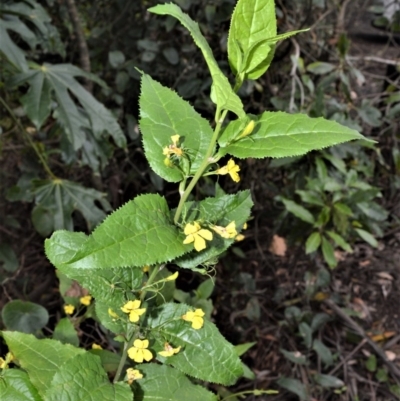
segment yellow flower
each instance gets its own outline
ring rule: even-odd
[[[74,313],[75,307],[73,305],[69,304],[65,305],[64,306],[64,312],[68,315],[72,315]]]
[[[114,319],[119,319],[119,316],[110,308],[108,308],[108,312],[109,316],[113,318]]]
[[[133,301],[129,301],[120,309],[125,313],[129,313],[129,320],[132,322],[138,322],[141,315],[145,313],[146,309],[146,308],[139,309],[141,302],[140,300],[135,300]]]
[[[255,121],[251,120],[247,125],[243,131],[238,137],[238,139],[243,138],[249,135],[253,132],[255,125]]]
[[[218,234],[223,238],[227,239],[234,238],[237,236],[235,221],[233,221],[226,226],[227,227],[217,226],[212,226],[211,228]]]
[[[208,230],[202,228],[198,222],[193,222],[193,224],[191,223],[186,224],[184,231],[185,235],[187,236],[183,242],[184,244],[188,244],[194,242],[194,247],[198,252],[206,248],[206,244],[205,240],[211,241],[213,238],[212,232]]]
[[[134,342],[132,347],[128,349],[128,356],[136,362],[142,364],[143,360],[150,361],[153,357],[152,353],[147,349],[149,345],[149,341],[147,339],[143,340],[137,339]]]
[[[128,368],[126,372],[127,380],[127,381],[129,385],[132,384],[133,381],[138,380],[143,378],[143,375],[139,370],[131,368]]]
[[[245,230],[249,227],[248,226],[247,222],[245,222],[242,229]]]
[[[172,281],[176,280],[179,274],[180,273],[176,272],[175,273],[165,278],[165,281]]]
[[[100,346],[102,345],[96,344],[98,343],[93,343],[92,345],[92,349],[100,350],[104,349]]]
[[[172,144],[163,148],[163,154],[168,158],[173,155],[175,155],[179,157],[183,155],[183,151],[180,147],[179,149],[179,144],[178,144],[180,137],[179,135],[173,135],[172,137],[171,135]],[[163,162],[166,163],[166,161]]]
[[[203,326],[204,322],[203,316],[206,314],[201,310],[203,309],[197,309],[194,311],[189,311],[184,315],[182,317],[183,320],[188,321],[192,323],[192,328],[196,329],[200,329]]]
[[[181,348],[181,346],[176,347],[178,348],[173,348],[167,341],[164,345],[164,350],[157,353],[164,357],[169,357],[179,352]]]
[[[246,237],[242,234],[238,234],[235,238],[235,241],[238,242],[243,241],[245,238]]]
[[[1,356],[0,359],[0,369],[6,369],[8,368],[8,364],[14,360],[14,355],[10,352],[8,352],[5,357],[5,359],[4,360]]]
[[[215,171],[216,174],[223,175],[229,174],[231,177],[233,181],[237,182],[241,181],[238,173],[240,170],[240,166],[236,165],[234,160],[230,159],[227,164],[227,165]]]
[[[143,266],[142,271],[145,273],[149,272],[150,268],[148,265],[144,265],[146,266]]]
[[[91,302],[92,298],[92,296],[88,295],[84,296],[80,298],[80,303],[84,305],[85,306],[89,306]]]

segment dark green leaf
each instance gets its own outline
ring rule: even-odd
[[[324,259],[330,268],[333,268],[337,266],[337,261],[334,254],[334,249],[329,240],[324,237],[322,237],[322,251],[324,258]]]
[[[333,363],[333,359],[332,354],[329,348],[324,345],[320,340],[316,339],[313,342],[313,349],[318,355],[323,363],[324,363],[325,367],[330,367]]]
[[[322,374],[317,374],[313,376],[314,381],[321,386],[325,388],[340,388],[344,386],[344,382],[338,378],[334,376]]]
[[[57,324],[54,330],[53,335],[53,339],[57,340],[65,344],[70,344],[77,347],[79,346],[79,338],[74,326],[69,318],[62,318]]]
[[[0,266],[5,270],[10,273],[15,272],[18,268],[19,264],[18,259],[13,249],[9,244],[3,243],[1,244],[0,245]]]
[[[301,220],[310,224],[314,224],[315,222],[313,215],[306,209],[302,206],[291,200],[283,198],[281,198],[281,200],[284,204],[286,209],[291,213]]]
[[[287,378],[285,377],[281,377],[277,382],[278,385],[287,390],[295,394],[299,397],[301,401],[309,401],[308,391],[307,390],[306,386],[296,379]]]

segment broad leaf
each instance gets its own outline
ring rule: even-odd
[[[0,381],[0,393],[2,401],[43,401],[38,392],[31,382],[29,377],[27,373],[21,370],[13,368],[14,369],[6,369],[2,371]]]
[[[0,18],[0,38],[1,36],[0,45],[0,50],[1,54],[5,56],[11,64],[13,64],[16,69],[22,71],[28,71],[28,66],[26,61],[24,52],[13,42],[4,26],[4,21]]]
[[[183,245],[184,236],[172,222],[169,209],[165,199],[159,195],[150,194],[139,196],[129,202],[113,213],[100,225],[92,233],[70,261],[66,263],[68,269],[109,269],[167,262],[185,253],[189,248]],[[46,252],[49,259],[61,270],[65,269],[56,263],[57,254],[52,246],[52,238],[46,242]]]
[[[77,355],[85,353],[83,349],[76,348],[70,345],[61,343],[57,341],[48,339],[39,340],[32,335],[15,332],[4,331],[2,334],[10,350],[14,355],[22,368],[28,372],[32,383],[41,393],[50,388],[52,379],[62,364]]]
[[[57,340],[65,344],[70,344],[77,347],[79,346],[79,338],[76,330],[74,326],[69,318],[60,319],[55,328],[53,334],[53,339]]]
[[[301,401],[309,401],[310,399],[307,388],[306,387],[300,380],[283,377],[281,377],[277,382],[278,385],[291,392],[295,394],[299,397]]]
[[[36,205],[32,212],[32,217],[33,223],[38,232],[45,236],[50,235],[53,230],[64,229],[73,230],[72,212],[79,211],[85,219],[89,230],[91,230],[106,217],[105,212],[94,203],[99,202],[107,212],[111,207],[103,194],[93,189],[84,187],[72,181],[57,179],[51,180],[33,180],[35,200]]]
[[[47,325],[49,319],[49,315],[46,309],[42,306],[36,303],[19,300],[12,300],[3,307],[1,315],[5,326],[9,330],[13,330],[28,333],[34,333]]]
[[[264,112],[259,118],[253,131],[250,135],[239,139],[242,120],[236,120],[227,125],[219,141],[221,155],[230,154],[239,158],[255,157],[253,158],[297,156],[305,154],[313,150],[318,150],[330,146],[356,139],[366,139],[360,134],[354,130],[341,125],[333,121],[327,120],[323,118],[311,118],[303,114],[290,114],[283,112]]]
[[[86,401],[102,400],[103,401],[133,401],[133,395],[129,385],[125,383],[117,383],[114,385],[110,383],[107,375],[101,365],[99,357],[87,352],[76,356],[63,363],[53,377],[50,386],[47,390],[44,397],[45,401],[73,400]]]
[[[198,220],[221,226],[227,226],[230,222],[235,221],[237,231],[240,232],[244,224],[248,220],[253,204],[250,193],[248,190],[232,195],[224,195],[217,198],[208,198],[199,202],[186,202],[185,221],[190,222]],[[212,241],[208,243],[207,248],[200,252],[194,250],[189,254],[181,257],[175,261],[178,266],[191,269],[209,261],[215,264],[215,258],[231,246],[235,239],[224,239],[214,232]],[[189,245],[193,250],[193,244]]]
[[[167,303],[151,311],[145,323],[157,333],[158,348],[162,349],[165,341],[170,342],[174,347],[181,346],[182,350],[178,353],[165,359],[165,363],[170,364],[176,368],[189,375],[202,380],[227,385],[234,384],[243,373],[240,360],[233,346],[225,340],[219,332],[215,325],[207,320],[204,321],[204,325],[201,329],[196,330],[191,327],[191,323],[185,321],[180,317],[188,311],[188,306],[170,303]]]
[[[212,99],[220,111],[224,109],[232,111],[240,117],[244,117],[243,105],[240,99],[232,89],[227,77],[221,71],[216,61],[209,45],[200,30],[198,24],[191,19],[187,14],[183,13],[177,5],[173,4],[163,4],[151,8],[147,11],[162,15],[170,15],[178,19],[185,28],[189,30],[196,44],[202,52],[211,74],[213,82],[212,91]]]
[[[307,238],[306,245],[306,254],[309,254],[316,251],[319,247],[321,243],[321,234],[318,232],[314,232]]]
[[[149,75],[143,74],[142,77],[140,103],[140,128],[143,135],[143,143],[147,158],[153,170],[164,179],[171,182],[177,182],[183,179],[182,173],[179,169],[166,166],[164,162],[166,157],[163,153],[163,149],[172,143],[171,136],[180,134],[180,145],[184,150],[185,155],[190,158],[190,174],[194,175],[203,160],[212,137],[213,131],[208,122],[197,113],[190,104],[183,100],[173,91],[153,80]]]
[[[283,198],[281,199],[284,204],[286,209],[291,213],[301,220],[310,224],[314,224],[315,220],[313,216],[307,209],[293,201],[288,199]]]
[[[217,396],[198,385],[193,384],[184,374],[177,370],[165,365],[159,365],[153,363],[149,364],[144,364],[140,365],[139,370],[145,377],[135,382],[135,396],[134,401],[152,401],[156,400],[161,401],[217,401]]]
[[[264,40],[276,36],[277,30],[274,1],[268,0],[239,0],[232,16],[228,39],[228,57],[231,68],[235,74],[245,72],[245,78],[252,79],[256,79],[262,75],[267,69],[272,59],[275,45]]]

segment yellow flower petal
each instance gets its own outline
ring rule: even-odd
[[[166,278],[165,277],[165,281],[172,281],[176,280],[179,274],[180,273],[176,272],[175,273],[171,275]]]
[[[192,328],[196,329],[200,329],[203,325],[204,321],[203,317],[205,314],[202,309],[197,309],[194,311],[188,311],[184,316],[183,314],[182,319],[188,321],[192,323]]]
[[[89,306],[91,302],[92,298],[92,296],[88,295],[84,296],[80,298],[80,303],[85,306]]]
[[[65,305],[64,306],[64,312],[69,315],[72,315],[74,313],[75,307],[73,305],[69,304]]]
[[[187,235],[193,234],[198,232],[201,228],[200,224],[197,222],[193,222],[193,224],[191,223],[187,223],[185,226],[184,230],[184,234]]]
[[[199,235],[197,234],[198,235],[194,235],[194,246],[195,250],[199,252],[204,249],[206,248],[206,243],[204,239]]]
[[[127,380],[128,384],[132,384],[133,381],[138,380],[143,378],[143,375],[139,370],[131,368],[128,368],[126,372]]]
[[[235,241],[238,242],[243,241],[245,238],[246,237],[242,234],[238,234],[235,238]]]
[[[251,120],[247,125],[243,131],[239,136],[238,139],[241,138],[245,137],[249,135],[253,132],[255,125],[255,121]]]
[[[199,229],[198,235],[199,235],[205,239],[209,241],[211,241],[213,238],[212,232],[206,229],[201,229],[200,231]]]
[[[177,133],[176,135],[171,136],[171,139],[174,145],[177,146],[177,145],[179,141],[180,137]]]
[[[103,348],[102,349],[101,345],[94,343],[92,345],[92,349],[97,349],[102,350]]]
[[[194,242],[195,236],[191,234],[187,236],[183,242],[183,244],[188,244]]]

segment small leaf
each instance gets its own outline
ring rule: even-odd
[[[294,352],[290,352],[286,350],[282,349],[280,349],[280,351],[285,357],[285,358],[294,363],[301,365],[306,365],[308,364],[307,357],[299,352],[298,351]]]
[[[155,400],[162,401],[217,401],[217,396],[207,390],[203,387],[192,383],[185,375],[177,370],[166,365],[159,365],[153,363],[149,364],[142,364],[139,369],[144,376],[143,378],[135,382],[134,387],[135,395],[138,394],[138,397],[135,396],[135,401],[151,401]]]
[[[49,317],[47,310],[43,307],[35,303],[18,300],[14,300],[7,303],[2,310],[2,317],[4,324],[8,330],[13,330],[25,333],[34,333],[43,328],[48,323]]]
[[[282,198],[281,200],[284,204],[286,209],[291,213],[301,220],[310,224],[314,224],[315,222],[313,215],[306,209],[302,206],[293,201],[288,199]]]
[[[70,344],[77,347],[79,346],[79,338],[77,332],[74,327],[69,318],[62,318],[57,324],[54,330],[53,335],[53,339],[57,340],[65,344]]]
[[[355,230],[362,239],[366,242],[373,247],[378,247],[378,241],[374,238],[372,234],[362,229],[356,228]]]
[[[326,367],[330,367],[333,363],[333,359],[332,354],[329,348],[324,345],[320,340],[316,339],[313,342],[313,349],[318,355],[321,359],[325,366]]]
[[[216,104],[218,109],[221,110],[225,109],[233,112],[240,117],[244,117],[245,115],[242,102],[233,90],[227,78],[221,71],[209,45],[200,30],[198,24],[191,19],[187,14],[184,14],[178,6],[174,4],[161,4],[147,10],[150,12],[162,15],[170,15],[178,19],[185,28],[188,29],[196,44],[202,52],[211,74],[213,81],[212,94],[215,96],[210,96]]]
[[[330,268],[333,268],[337,266],[337,261],[334,254],[334,249],[329,240],[324,237],[322,237],[322,251],[324,258],[324,259]]]
[[[373,354],[371,354],[368,358],[365,364],[368,371],[371,372],[375,372],[377,368],[377,359],[375,355]]]
[[[313,150],[318,150],[334,145],[352,140],[365,138],[355,130],[348,128],[337,123],[323,118],[311,118],[303,114],[290,114],[283,112],[265,112],[259,116],[254,130],[251,135],[238,139],[238,133],[243,120],[235,120],[230,122],[219,139],[219,143],[221,147],[219,151],[221,155],[229,154],[241,158],[245,158],[252,157],[256,158],[275,157],[284,157],[302,155]]]
[[[19,263],[16,255],[13,249],[10,245],[5,243],[1,243],[0,246],[0,266],[6,271],[11,273],[16,271],[18,269]]]
[[[323,62],[316,62],[309,64],[306,68],[308,72],[319,75],[323,75],[333,71],[336,67],[334,64]]]
[[[43,401],[38,392],[31,382],[29,377],[27,373],[19,369],[14,368],[12,369],[6,369],[2,370],[0,382],[0,393],[2,401]]]
[[[258,344],[255,342],[247,342],[249,343],[245,343],[237,345],[234,347],[237,355],[240,356],[241,356],[244,354],[252,347],[256,344]]]
[[[179,54],[177,50],[173,47],[168,47],[164,49],[163,49],[162,53],[169,63],[173,65],[177,65],[179,62]]]
[[[321,374],[317,374],[313,376],[314,381],[321,386],[325,388],[340,388],[344,386],[345,385],[343,381],[336,377],[331,375]]]
[[[286,378],[287,377],[283,377],[278,380],[277,379],[277,384],[283,388],[295,394],[299,397],[301,401],[308,401],[309,399],[308,392],[306,387],[303,383],[296,379]]]
[[[13,42],[4,26],[3,20],[0,18],[0,35],[1,39],[0,44],[0,51],[17,70],[22,71],[27,71],[28,67],[23,50],[20,48]]]
[[[335,243],[336,245],[340,247],[347,252],[351,253],[352,251],[351,245],[347,243],[342,236],[332,231],[327,231],[327,233]]]
[[[110,51],[108,54],[108,58],[110,65],[114,68],[119,68],[125,61],[125,56],[121,51],[117,50],[113,51]]]
[[[306,254],[309,254],[316,251],[319,247],[321,243],[321,236],[319,232],[314,232],[307,238],[306,245]]]
[[[303,322],[299,324],[299,332],[304,341],[304,345],[305,344],[307,348],[311,348],[312,344],[312,331],[310,327],[307,323]]]

